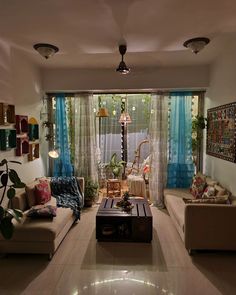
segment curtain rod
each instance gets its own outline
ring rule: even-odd
[[[184,91],[178,90],[172,90],[166,91],[168,90],[163,91],[159,90],[155,90],[151,91],[131,91],[133,92],[126,91],[128,92],[122,91],[113,91],[103,92],[93,91],[69,92],[47,92],[46,95],[50,97],[55,96],[62,93],[66,95],[64,96],[69,96],[74,97],[75,95],[84,94],[88,94],[99,95],[120,94],[161,94],[168,95],[173,92],[177,92],[175,93],[182,92],[192,92],[193,95],[195,95],[206,92],[206,90],[193,90],[195,91],[187,90],[182,90]]]

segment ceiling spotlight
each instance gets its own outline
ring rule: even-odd
[[[130,69],[128,68],[123,60],[123,56],[125,55],[127,49],[126,45],[120,45],[119,47],[119,51],[122,57],[122,59],[120,63],[119,64],[118,69],[117,67],[116,71],[121,73],[122,74],[128,74],[130,71]]]
[[[46,59],[48,59],[48,58],[53,56],[53,55],[59,51],[59,48],[53,45],[44,43],[38,43],[33,46],[36,51],[38,51],[39,54]]]
[[[192,52],[196,54],[204,48],[210,41],[210,39],[203,37],[200,37],[196,38],[190,39],[184,42],[183,46],[187,48],[191,49]]]

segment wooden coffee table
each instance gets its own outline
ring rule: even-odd
[[[116,203],[122,199],[119,198],[103,198],[98,210],[96,217],[96,237],[98,241],[107,241],[130,242],[151,242],[152,238],[152,214],[148,203],[146,199],[139,199],[131,198],[130,201],[134,206],[129,213],[125,212],[120,208],[116,208]]]

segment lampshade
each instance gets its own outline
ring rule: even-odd
[[[196,54],[204,48],[210,41],[208,38],[203,37],[200,37],[196,38],[190,39],[184,42],[183,46],[187,48],[191,49],[192,52]]]
[[[49,157],[54,158],[55,159],[59,157],[59,153],[58,150],[54,149],[48,152]]]
[[[128,112],[125,112],[121,113],[119,121],[119,123],[131,123],[132,121],[130,116]]]
[[[108,117],[109,115],[108,110],[105,108],[100,108],[97,113],[96,116],[97,117]]]
[[[39,54],[43,57],[47,59],[52,56],[59,51],[59,48],[53,45],[44,43],[38,43],[33,46],[36,51],[38,51]]]

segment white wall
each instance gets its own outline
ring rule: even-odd
[[[205,116],[207,109],[217,106],[225,104],[236,101],[236,42],[225,49],[212,66],[210,73],[210,83],[208,91],[206,92],[205,107]],[[236,194],[236,183],[235,179],[236,173],[236,164],[214,157],[204,154],[204,172],[209,175],[218,180],[221,184],[225,186],[234,194]]]
[[[11,103],[15,105],[16,114],[21,115],[27,115],[30,117],[35,117],[40,124],[40,112],[42,105],[42,91],[41,74],[38,68],[35,67],[27,58],[24,53],[11,48],[8,44],[3,41],[0,41],[0,102]],[[46,168],[43,164],[42,157],[31,162],[28,162],[27,155],[20,157],[14,157],[15,153],[14,149],[9,151],[0,151],[0,160],[5,158],[20,161],[23,165],[17,165],[13,164],[14,168],[18,173],[21,179],[26,183],[30,182],[35,178],[45,175]],[[45,143],[44,139],[42,138],[40,147],[41,151],[45,149],[44,147]],[[4,128],[1,125],[0,128]],[[42,131],[40,136],[42,137]]]
[[[122,89],[126,90],[147,89],[163,89],[168,88],[179,89],[201,88],[205,89],[209,84],[209,66],[196,66],[194,67],[174,67],[150,69],[138,69],[131,71],[131,73],[127,75],[122,75],[113,70],[103,69],[105,70],[98,70],[92,69],[88,70],[78,69],[43,69],[43,87],[46,92],[55,91],[75,91],[98,90],[117,90]]]

